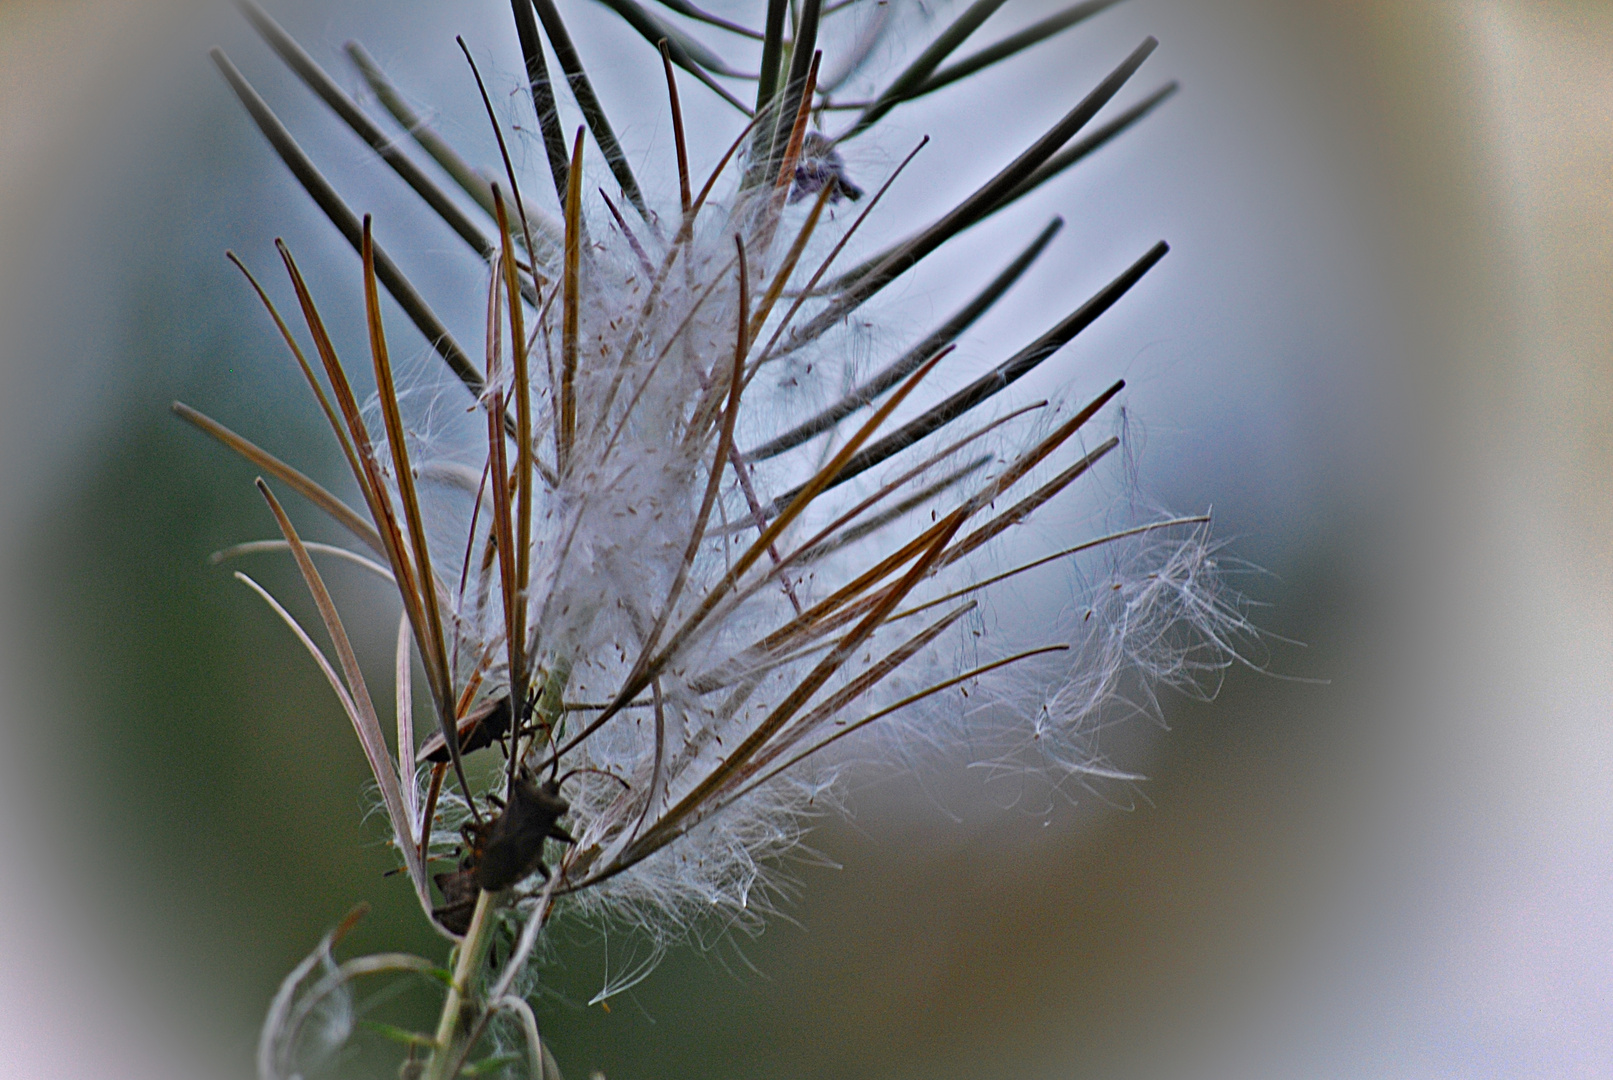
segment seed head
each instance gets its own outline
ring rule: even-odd
[[[611,6],[659,46],[674,132],[677,205],[650,206],[551,0],[513,7],[549,174],[484,179],[411,114],[372,59],[348,48],[376,97],[487,214],[473,221],[270,19],[248,3],[248,17],[292,68],[487,260],[481,342],[468,349],[450,334],[228,59],[214,55],[233,88],[293,173],[358,250],[375,398],[361,405],[291,252],[280,248],[310,350],[252,280],[326,415],[363,498],[354,508],[215,422],[181,411],[347,527],[358,544],[344,555],[392,582],[402,600],[396,669],[396,736],[389,740],[313,556],[335,553],[303,541],[266,482],[258,482],[333,640],[335,664],[267,593],[330,679],[368,758],[398,853],[425,913],[444,934],[478,941],[488,919],[510,919],[521,937],[486,998],[497,1003],[522,975],[540,929],[556,908],[648,929],[659,946],[712,928],[753,923],[777,895],[770,869],[799,846],[810,817],[833,807],[833,782],[849,741],[882,727],[940,743],[969,720],[968,694],[988,699],[1056,776],[1117,774],[1087,742],[1112,703],[1153,712],[1155,686],[1201,687],[1227,664],[1248,624],[1221,592],[1204,516],[1139,520],[1011,566],[999,545],[1101,464],[1121,441],[1090,434],[1125,384],[1068,387],[1069,400],[1005,408],[998,394],[1053,356],[1138,284],[1168,249],[1156,243],[1106,286],[978,379],[948,393],[954,343],[1032,264],[1059,229],[1056,221],[1002,266],[968,306],[868,375],[840,361],[852,313],[949,239],[1032,190],[1142,117],[1170,86],[1073,144],[1154,49],[1150,38],[1021,156],[929,226],[849,268],[839,258],[907,166],[854,182],[839,148],[893,108],[1071,25],[1067,15],[949,67],[941,66],[993,4],[975,5],[836,134],[815,46],[827,10],[808,0],[794,29],[789,70],[782,70],[782,3],[770,5],[755,110],[726,155],[700,172],[687,158],[676,65],[712,86],[725,69],[692,38],[625,0]],[[1033,635],[990,632],[979,610],[1001,584],[1039,568],[1089,566],[1103,560],[1082,599]],[[378,296],[387,290],[464,388],[404,376],[393,364]],[[563,131],[538,24],[587,124]],[[808,415],[794,386],[810,371],[842,390]],[[416,739],[413,670],[418,660],[433,718]],[[847,59],[855,72],[873,51],[864,34]],[[858,215],[833,221],[825,207],[855,201]]]

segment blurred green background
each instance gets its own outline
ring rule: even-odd
[[[1058,256],[974,337],[981,363],[1066,306],[1141,242],[1173,241],[1156,290],[1115,312],[1065,369],[1125,374],[1149,438],[1139,466],[1145,489],[1182,511],[1213,505],[1230,553],[1266,571],[1239,579],[1272,636],[1268,674],[1234,668],[1213,705],[1168,699],[1169,732],[1138,725],[1112,752],[1150,778],[1135,790],[1013,801],[958,761],[936,760],[909,774],[854,772],[847,819],[825,818],[767,930],[677,951],[608,1009],[584,1006],[607,972],[644,954],[633,938],[562,926],[540,1018],[566,1075],[855,1078],[1601,1076],[1613,1070],[1609,688],[1609,297],[1613,14],[1597,4],[1130,0],[965,98],[897,113],[885,156],[927,131],[938,140],[912,200],[891,211],[896,232],[1028,141],[1146,32],[1163,40],[1151,77],[1181,77],[1184,92],[1138,131],[959,249],[880,312],[894,339],[949,308],[975,268],[1057,211],[1071,218]],[[399,186],[286,75],[230,9],[179,0],[0,3],[0,275],[4,749],[1,1076],[246,1076],[266,1000],[293,963],[357,900],[376,905],[351,946],[439,951],[366,821],[363,759],[319,675],[281,625],[206,556],[271,528],[246,466],[168,416],[182,398],[341,488],[319,419],[266,321],[220,253],[231,246],[262,272],[284,234],[354,341],[355,259],[269,154],[205,58],[223,43],[349,195],[382,222],[424,220]],[[276,5],[275,14],[334,70],[342,41],[359,36],[480,160],[494,160],[451,37],[463,31],[508,87],[516,70],[506,5],[355,2]],[[475,266],[444,230],[425,227],[387,242],[453,325],[476,325]],[[610,103],[644,75],[638,41],[578,2],[579,35]],[[338,576],[338,599],[383,682],[397,617],[372,590]],[[302,591],[289,567],[261,558],[248,569],[283,597]],[[1034,21],[1046,6],[1009,3],[982,38]],[[664,155],[666,136],[629,119],[629,145]]]

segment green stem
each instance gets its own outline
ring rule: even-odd
[[[451,983],[440,1017],[435,1039],[435,1046],[426,1075],[426,1080],[448,1080],[457,1073],[466,1048],[459,1045],[462,1020],[471,996],[471,981],[483,963],[491,938],[490,931],[493,925],[494,895],[484,890],[480,892],[470,925],[460,945]]]

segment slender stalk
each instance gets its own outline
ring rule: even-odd
[[[820,0],[804,0],[791,48],[791,63],[776,115],[776,127],[769,145],[768,168],[776,168],[796,121],[796,116],[803,102],[810,103],[811,91],[807,81],[808,69],[816,66],[816,38],[821,11]],[[766,179],[765,171],[758,179]]]
[[[470,924],[460,945],[450,985],[439,1018],[435,1039],[435,1049],[428,1065],[426,1080],[447,1080],[457,1072],[457,1064],[462,1057],[460,1031],[467,1004],[471,1003],[471,982],[483,963],[490,940],[494,906],[493,894],[481,891]]]
[[[787,0],[769,0],[766,18],[756,104],[754,117],[760,120],[771,117],[783,56],[783,40]],[[749,186],[761,180],[770,157],[773,135],[773,125],[769,121],[758,124],[751,154],[751,164],[747,171],[745,185]]]
[[[558,9],[552,0],[530,0],[537,14],[589,130],[602,151],[606,162],[620,185],[628,201],[645,220],[654,223],[624,152],[584,69],[580,58]]]
[[[977,0],[967,9],[878,96],[874,102],[837,141],[848,139],[868,129],[899,103],[907,98],[934,73],[936,68],[971,34],[1003,4],[1006,0]]]
[[[356,251],[362,245],[362,230],[359,219],[315,167],[261,97],[219,48],[209,53],[260,130],[305,190]],[[378,244],[373,247],[376,276],[434,349],[475,397],[482,393],[481,379],[465,352],[452,337],[445,326]]]
[[[494,246],[441,190],[395,144],[358,106],[296,41],[253,2],[242,0],[240,7],[246,17],[282,59],[327,106],[418,194],[439,217],[486,261],[491,262],[495,252]]]
[[[673,126],[680,188],[680,209],[685,216],[689,213],[691,206],[690,174],[684,125],[680,99],[675,76],[672,70],[672,60],[668,43],[664,40],[659,42],[668,89],[671,117]]]
[[[471,166],[428,124],[413,111],[376,62],[359,43],[350,41],[343,48],[381,104],[392,117],[461,189],[473,199],[490,218],[496,216],[489,181]],[[536,224],[545,241],[544,259],[553,260],[561,237],[561,228],[558,222],[529,204],[523,207],[523,214]]]

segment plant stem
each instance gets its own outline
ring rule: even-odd
[[[460,945],[451,983],[440,1017],[435,1039],[435,1046],[426,1075],[426,1080],[447,1080],[457,1073],[464,1049],[458,1045],[461,1021],[470,996],[471,980],[482,964],[489,944],[494,906],[493,894],[483,890],[479,894],[470,925]]]

